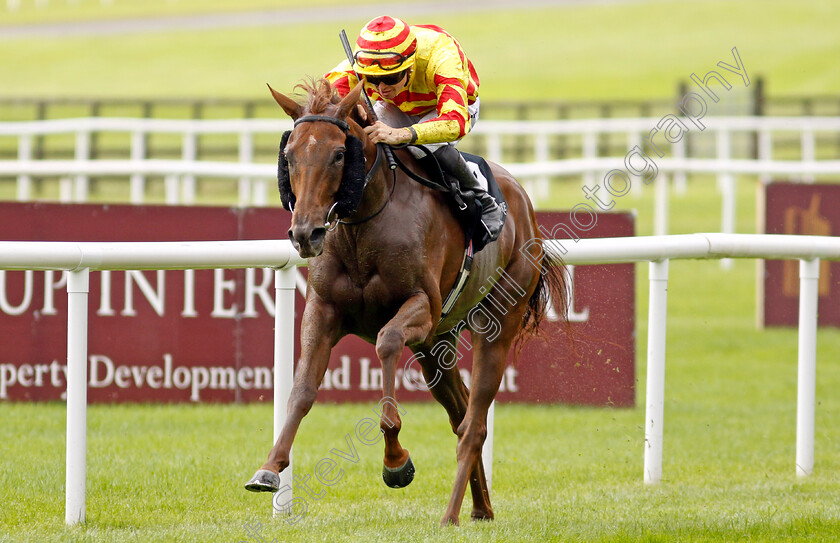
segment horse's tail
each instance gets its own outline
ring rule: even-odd
[[[540,325],[549,315],[552,320],[559,319],[566,328],[566,332],[571,338],[571,328],[567,318],[568,312],[569,288],[567,281],[568,275],[560,253],[551,245],[541,240],[540,272],[536,287],[528,301],[522,320],[522,326],[515,342],[516,346],[515,351],[517,358],[526,340],[533,337],[539,337],[543,335]]]

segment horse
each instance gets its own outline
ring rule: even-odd
[[[384,439],[383,479],[388,486],[400,488],[412,482],[415,465],[398,438],[402,423],[395,397],[395,368],[406,345],[412,350],[431,395],[445,408],[457,440],[457,467],[452,492],[440,525],[457,524],[468,482],[472,493],[472,520],[494,519],[481,454],[487,431],[487,412],[500,386],[511,348],[538,333],[550,296],[556,307],[566,307],[565,272],[542,243],[533,207],[524,189],[501,166],[490,164],[509,208],[507,220],[497,240],[475,253],[470,275],[452,309],[442,317],[444,297],[454,288],[464,257],[465,233],[443,193],[417,183],[401,170],[390,171],[378,147],[369,140],[362,128],[372,116],[360,99],[361,83],[341,98],[325,79],[310,80],[297,85],[308,95],[302,103],[269,87],[276,103],[296,122],[281,144],[278,173],[281,195],[292,216],[288,236],[301,256],[308,259],[308,285],[300,335],[301,354],[288,404],[287,419],[266,461],[246,485],[247,490],[278,492],[280,472],[290,464],[290,451],[301,421],[313,406],[333,346],[348,333],[374,344],[383,372],[380,426]],[[469,389],[464,383],[455,363],[462,329],[470,330],[474,363]],[[417,174],[424,172],[416,159],[405,150],[393,150]]]

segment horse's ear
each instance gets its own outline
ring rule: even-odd
[[[352,109],[359,102],[360,94],[364,85],[360,82],[352,89],[351,89],[345,97],[339,102],[338,111],[336,117],[340,119],[346,119]]]
[[[292,119],[296,119],[302,115],[303,111],[303,107],[292,99],[274,90],[268,83],[267,85],[274,99],[280,106]]]

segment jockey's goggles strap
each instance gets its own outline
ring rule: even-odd
[[[385,71],[393,71],[399,69],[405,61],[413,55],[414,50],[407,56],[394,52],[386,52],[371,50],[360,50],[355,53],[354,58],[355,62],[360,66],[368,68],[377,65],[381,69]]]
[[[306,122],[318,122],[318,121],[331,123],[342,129],[345,133],[349,133],[349,125],[344,121],[331,116],[321,115],[308,115],[299,118],[295,121],[293,126],[296,127],[301,123]]]

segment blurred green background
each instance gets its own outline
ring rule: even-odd
[[[647,265],[637,265],[637,407],[628,409],[501,405],[497,413],[494,498],[496,523],[467,523],[458,530],[437,530],[454,473],[454,442],[439,406],[412,406],[404,422],[404,441],[418,465],[418,481],[396,494],[378,483],[379,450],[370,449],[364,462],[294,529],[270,517],[268,501],[243,492],[241,485],[268,452],[269,406],[100,406],[91,409],[88,524],[68,531],[63,525],[63,408],[59,405],[14,405],[7,414],[14,423],[0,425],[0,499],[0,541],[247,541],[244,523],[259,519],[269,527],[267,540],[346,541],[837,541],[840,523],[840,333],[833,328],[818,331],[816,472],[806,480],[794,477],[796,366],[796,330],[755,328],[756,263],[743,259],[726,271],[716,262],[672,262],[669,296],[664,483],[653,488],[642,485],[647,316]],[[0,10],[0,98],[123,98],[268,99],[265,83],[287,92],[304,77],[320,75],[343,58],[337,31],[344,27],[351,35],[378,12],[442,26],[457,37],[479,71],[484,106],[497,102],[658,100],[673,113],[680,84],[714,69],[719,61],[734,64],[730,50],[736,46],[753,85],[762,76],[768,98],[822,96],[825,113],[840,116],[840,2],[829,0],[530,2],[384,2],[175,0],[49,1],[44,8],[24,0],[16,12]],[[316,406],[301,428],[295,454],[299,473],[307,473],[337,443],[366,406]],[[690,176],[686,194],[671,193],[671,234],[720,230],[720,198],[713,176]],[[193,28],[196,19],[220,14],[229,19],[250,10],[265,10],[265,19],[288,13],[288,21],[266,26]],[[753,176],[738,176],[737,232],[756,232],[756,182]],[[653,233],[653,189],[624,196],[617,207],[637,213],[639,235]],[[536,203],[543,209],[567,209],[583,199],[578,179],[550,184],[550,193]],[[93,183],[92,201],[126,201],[125,181]],[[203,181],[199,203],[235,204],[235,191]],[[147,19],[153,30],[113,32],[112,22]],[[819,144],[818,157],[836,156],[839,137]],[[162,182],[150,179],[148,201],[162,202]],[[15,104],[0,108],[0,121],[21,117]],[[730,113],[732,103],[710,104],[709,116]],[[37,195],[55,200],[57,187],[44,182]],[[779,149],[779,157],[798,157],[796,141],[791,149]],[[14,188],[0,183],[0,198],[11,199]],[[731,97],[744,86],[733,73]],[[279,108],[260,113],[282,117]],[[621,137],[612,144],[623,155]]]
[[[823,94],[840,92],[840,32],[840,3],[826,0],[736,0],[576,2],[491,3],[471,2],[390,3],[381,7],[355,3],[366,15],[339,17],[334,11],[349,12],[348,4],[290,1],[115,0],[111,6],[101,6],[94,0],[79,0],[75,4],[54,0],[39,10],[28,0],[15,12],[0,12],[0,96],[238,97],[265,96],[265,82],[285,91],[306,75],[319,75],[343,58],[336,32],[343,27],[352,35],[378,11],[406,19],[410,23],[438,23],[458,38],[479,71],[483,99],[631,99],[674,96],[677,81],[687,81],[691,73],[705,74],[721,60],[732,63],[730,50],[736,46],[750,75],[765,75],[769,94]],[[126,17],[154,17],[287,8],[294,23],[243,28],[178,29],[131,33],[59,37],[48,32],[31,37],[8,37],[8,30],[47,21],[69,23],[85,19],[105,21]]]

